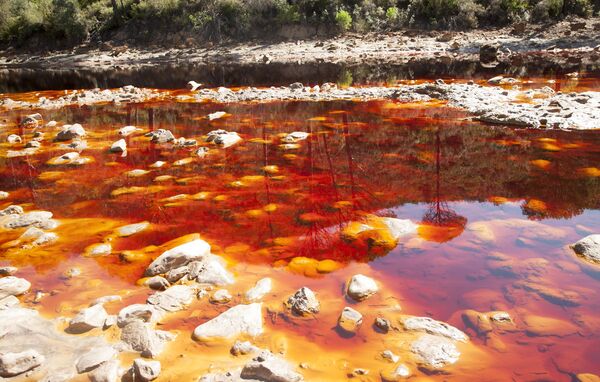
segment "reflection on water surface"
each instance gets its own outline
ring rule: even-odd
[[[68,151],[50,140],[56,131],[48,130],[39,154],[7,159],[8,143],[0,145],[0,190],[8,191],[11,199],[0,202],[0,209],[12,204],[52,211],[61,222],[57,244],[26,251],[5,246],[2,262],[23,268],[20,274],[42,291],[54,291],[38,307],[48,315],[68,314],[94,297],[134,288],[149,262],[144,250],[196,231],[235,266],[241,280],[250,275],[270,275],[286,293],[306,284],[337,309],[323,312],[315,322],[271,321],[272,342],[284,335],[294,349],[289,351],[293,360],[305,350],[331,353],[357,367],[374,365],[382,340],[366,323],[356,337],[342,338],[331,329],[344,302],[337,295],[346,278],[356,272],[371,273],[406,312],[447,321],[468,333],[479,350],[467,353],[446,375],[416,373],[425,380],[509,380],[522,381],[571,380],[571,373],[600,373],[600,308],[598,294],[600,269],[583,265],[566,246],[600,229],[600,135],[596,132],[527,131],[484,125],[468,120],[464,113],[436,104],[405,104],[382,102],[283,103],[218,105],[169,102],[134,105],[88,106],[41,112],[45,119],[82,124],[87,131],[87,148],[80,153],[91,160],[85,165],[51,165],[48,160]],[[116,131],[127,124],[144,130],[170,129],[176,137],[194,138],[204,146],[203,136],[215,128],[238,132],[244,141],[224,150],[213,146],[203,158],[192,154],[197,148],[175,147],[171,144],[152,144],[140,132],[127,137],[127,156],[109,153],[110,144],[120,138]],[[370,219],[372,215],[410,219],[419,225],[417,233],[390,244],[384,235],[343,239],[350,223]],[[469,308],[481,312],[508,310],[519,329],[480,334],[467,326],[461,312]],[[116,226],[148,220],[151,228],[136,235],[112,240],[112,255],[90,258],[82,256],[88,246],[103,240]],[[562,335],[535,332],[526,321],[531,316],[551,317],[577,329]],[[208,312],[178,313],[165,327],[190,332]],[[337,364],[330,371],[322,365],[307,373],[309,380],[344,380],[343,367]],[[28,142],[32,134],[16,127],[24,112],[4,113],[5,132],[19,132]],[[288,146],[281,139],[293,130],[311,133],[308,139]],[[83,268],[85,280],[64,280],[64,272],[73,267]],[[173,360],[171,377],[190,373],[181,361]],[[217,111],[226,111],[226,117],[209,121],[204,116]],[[0,243],[16,239],[14,231],[2,231]],[[181,349],[190,350],[189,335],[183,335]],[[368,349],[353,358],[350,350],[358,346]],[[217,352],[194,344],[196,352]],[[375,368],[366,380],[380,380]],[[151,167],[157,160],[166,162],[161,168]],[[142,297],[134,292],[129,303]],[[373,302],[363,313],[378,306]]]

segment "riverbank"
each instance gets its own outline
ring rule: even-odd
[[[600,17],[587,19],[570,19],[549,25],[523,24],[504,28],[455,32],[405,30],[383,34],[374,33],[361,35],[352,33],[330,38],[289,39],[285,41],[255,41],[240,43],[209,44],[200,46],[194,41],[185,40],[179,45],[168,48],[162,46],[132,47],[120,42],[106,43],[98,45],[83,45],[67,51],[43,52],[23,52],[10,49],[1,52],[0,68],[31,67],[52,69],[101,68],[122,68],[180,63],[193,64],[245,65],[282,63],[287,64],[312,64],[316,63],[371,64],[407,63],[416,59],[459,60],[479,60],[481,46],[491,45],[498,48],[496,58],[485,64],[491,66],[506,62],[529,60],[535,57],[567,63],[589,63],[598,62],[600,55]]]

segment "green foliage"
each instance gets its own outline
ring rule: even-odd
[[[587,17],[600,10],[600,0],[0,0],[0,42],[23,42],[36,35],[59,42],[78,42],[89,36],[93,39],[99,36],[110,35],[111,30],[122,28],[135,34],[134,38],[145,36],[149,38],[162,34],[166,37],[191,33],[197,36],[197,40],[208,39],[241,38],[268,36],[282,27],[290,24],[335,26],[341,31],[353,30],[358,32],[383,31],[412,26],[421,28],[464,29],[474,28],[480,25],[504,25],[518,21],[552,21],[571,15]]]
[[[48,19],[48,25],[46,29],[58,38],[65,38],[74,41],[79,41],[85,38],[89,30],[89,26],[76,0],[52,0],[52,11]]]
[[[352,17],[348,12],[344,10],[339,10],[335,15],[335,20],[336,24],[342,31],[346,31],[349,30],[352,25]]]
[[[457,28],[474,28],[478,26],[478,17],[483,11],[483,7],[472,0],[410,0],[409,13],[413,23],[420,24],[425,23],[432,27],[437,28],[441,27],[454,29]]]
[[[394,6],[395,7],[389,7],[386,11],[386,20],[391,24],[396,22],[399,18],[399,12],[398,8]]]

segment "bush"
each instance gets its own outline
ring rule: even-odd
[[[346,31],[349,30],[352,25],[352,18],[350,14],[346,11],[344,10],[339,10],[335,15],[335,21],[337,25],[342,31]]]
[[[422,24],[426,24],[431,27],[436,28],[442,27],[455,29],[474,28],[478,26],[478,16],[483,12],[483,8],[472,0],[411,0],[409,6],[408,11],[413,23]]]
[[[48,23],[47,30],[57,37],[60,38],[65,38],[72,41],[79,41],[83,39],[87,36],[89,30],[89,26],[76,0],[52,0],[52,6],[53,10],[49,18]]]
[[[546,22],[552,19],[557,19],[561,15],[563,6],[563,0],[542,0],[533,7],[531,14],[533,20],[537,21]]]

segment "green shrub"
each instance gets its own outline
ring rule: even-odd
[[[556,19],[562,14],[563,4],[563,0],[540,0],[532,9],[531,15],[534,21],[546,22],[552,19]]]
[[[399,11],[397,7],[394,6],[392,7],[387,8],[386,13],[386,18],[387,22],[391,24],[396,23],[399,18]]]
[[[353,21],[351,16],[348,12],[344,10],[341,10],[335,13],[335,21],[337,25],[342,31],[346,31],[349,30],[352,25],[352,21]]]
[[[564,8],[566,13],[570,14],[574,14],[583,17],[588,17],[592,16],[593,12],[593,4],[588,0],[565,0]]]
[[[65,38],[69,40],[76,41],[82,40],[86,37],[89,30],[89,25],[82,12],[76,0],[52,0],[52,6],[53,10],[48,20],[49,24],[47,27],[48,31],[59,38]]]
[[[449,28],[475,28],[478,24],[478,16],[483,12],[483,8],[472,0],[411,0],[408,11],[413,23],[422,24],[426,24],[431,27],[436,28],[444,27]]]

